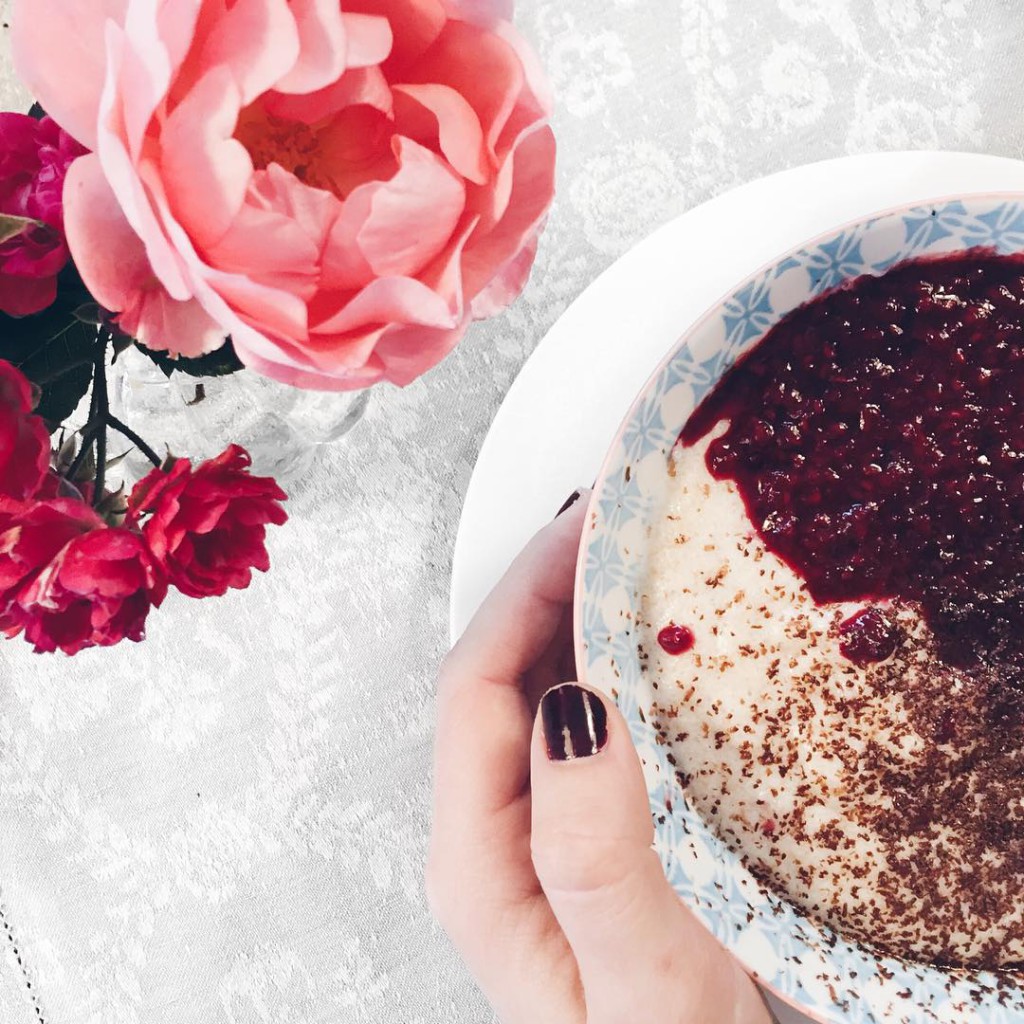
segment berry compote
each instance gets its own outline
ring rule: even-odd
[[[976,250],[943,258],[907,262],[878,277],[864,276],[793,311],[726,375],[684,428],[681,443],[692,444],[725,419],[729,426],[710,444],[706,462],[714,477],[734,480],[764,543],[802,576],[817,602],[894,600],[918,606],[934,637],[939,659],[962,670],[988,669],[992,685],[990,711],[997,717],[1018,714],[1024,692],[1024,260]],[[888,626],[871,621],[867,637],[852,642],[851,657],[862,664],[894,646]]]

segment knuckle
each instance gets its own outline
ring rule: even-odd
[[[590,893],[607,888],[629,872],[628,862],[632,849],[624,842],[606,838],[598,840],[591,834],[564,830],[546,834],[535,834],[531,841],[531,855],[536,873],[545,889],[569,893]]]

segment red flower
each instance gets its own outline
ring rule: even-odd
[[[29,219],[38,222],[0,245],[0,310],[14,316],[24,316],[44,310],[55,300],[57,288],[56,277],[70,258],[64,231],[63,196],[64,181],[70,164],[88,151],[46,116],[38,122],[30,116],[14,113],[0,113],[0,213]]]
[[[229,588],[243,589],[249,585],[253,568],[266,572],[270,565],[265,545],[265,524],[283,524],[288,517],[279,503],[287,498],[272,478],[251,476],[248,469],[251,462],[249,455],[237,445],[231,445],[220,455],[194,469],[188,460],[179,458],[168,472],[153,469],[133,490],[130,501],[130,521],[137,522],[150,513],[141,529],[156,559],[162,564],[170,582],[189,597],[221,596]]]
[[[41,418],[31,414],[32,404],[31,384],[12,364],[0,359],[0,494],[19,499],[28,497],[36,492],[48,471],[50,450],[48,434]]]
[[[19,510],[8,503],[5,529],[4,513],[0,511],[0,627],[11,635],[22,631],[38,652],[61,650],[71,655],[87,647],[112,645],[126,638],[136,641],[143,639],[145,621],[151,605],[159,606],[166,593],[166,581],[141,536],[123,528],[109,528],[85,503],[64,498],[52,501],[23,504]]]
[[[72,499],[58,499],[47,501],[17,501],[0,496],[0,625],[4,622],[3,615],[18,592],[30,583],[70,540],[94,529],[106,527],[101,518],[83,502]]]

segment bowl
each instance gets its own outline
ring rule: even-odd
[[[813,1020],[834,1024],[1004,1024],[1024,1020],[1024,977],[1015,972],[951,969],[900,959],[861,945],[807,916],[757,879],[691,807],[655,731],[654,694],[640,666],[633,625],[638,619],[641,587],[646,573],[646,531],[664,497],[666,460],[691,413],[731,365],[790,310],[862,274],[879,275],[903,260],[982,247],[1003,254],[1024,253],[1024,193],[966,196],[897,209],[835,229],[764,266],[715,305],[678,343],[638,395],[607,455],[591,499],[577,573],[576,612],[577,662],[581,679],[612,696],[626,719],[643,765],[656,832],[656,847],[667,877],[684,903],[760,983]]]

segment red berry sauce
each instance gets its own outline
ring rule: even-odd
[[[992,714],[1003,719],[1024,714],[1024,260],[976,250],[945,258],[907,262],[878,277],[864,276],[793,311],[725,375],[687,424],[680,441],[691,445],[725,419],[729,427],[708,447],[707,464],[714,477],[734,480],[764,543],[802,576],[816,601],[915,602],[934,634],[938,658],[964,671],[982,668],[993,681]],[[870,609],[843,625],[846,656],[863,665],[890,655],[898,639],[880,610]]]
[[[872,606],[854,614],[840,625],[840,649],[842,654],[852,662],[862,667],[886,660],[894,654],[899,638],[899,633],[895,624],[885,612],[877,607]]]
[[[687,627],[670,624],[658,632],[657,640],[663,650],[670,655],[680,655],[688,652],[693,648],[695,641],[694,633]]]

